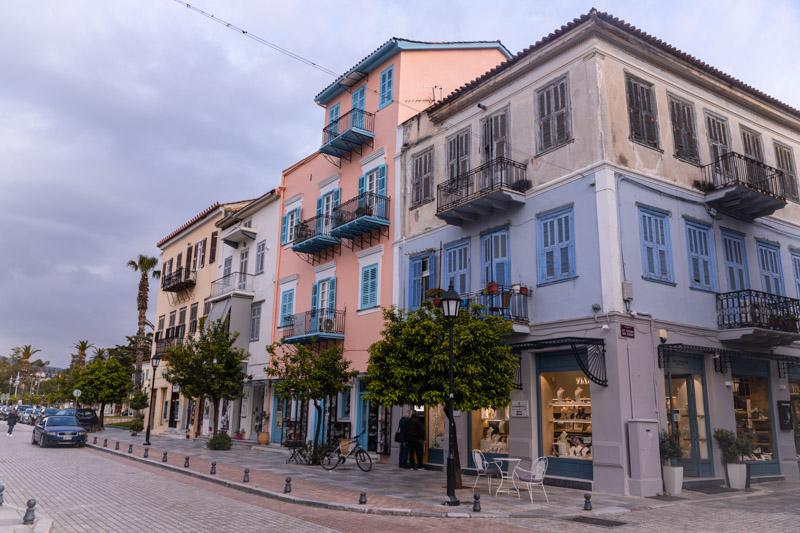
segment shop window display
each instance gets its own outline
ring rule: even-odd
[[[436,406],[428,407],[428,427],[427,436],[429,449],[443,450],[445,446],[445,421],[444,406],[440,405]]]
[[[794,435],[797,460],[800,460],[800,380],[791,380],[789,384],[790,389],[793,418]]]
[[[478,449],[484,453],[503,455],[508,455],[509,420],[509,407],[498,409],[489,408],[471,412],[471,449]]]
[[[551,457],[561,457],[588,460],[592,460],[592,426],[590,382],[582,371],[566,371],[564,372],[544,372],[540,374],[544,455]]]
[[[733,388],[735,415],[737,427],[737,434],[741,435],[746,432],[750,432],[754,436],[755,446],[753,454],[745,459],[751,461],[769,461],[774,460],[774,452],[768,384],[766,377],[736,376],[733,379]]]

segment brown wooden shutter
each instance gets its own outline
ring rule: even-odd
[[[192,271],[193,271],[192,250],[192,245],[188,243],[187,247],[186,260],[186,266],[187,270]]]
[[[212,232],[210,248],[209,255],[209,264],[215,263],[215,260],[217,249],[218,231]]]
[[[176,271],[180,271],[182,266],[182,253],[178,253],[176,260]]]
[[[675,155],[682,157],[686,155],[685,137],[683,115],[681,111],[681,104],[675,100],[670,100],[670,113],[672,122],[674,143]]]
[[[633,138],[638,140],[642,138],[644,134],[643,121],[640,99],[640,87],[638,83],[632,79],[628,78],[627,90],[628,94],[628,103],[631,131],[631,135]]]
[[[192,270],[196,270],[197,260],[198,255],[199,251],[199,242],[196,242],[194,246],[193,257],[192,266]]]
[[[200,261],[200,268],[204,267],[205,263],[206,250],[207,246],[207,238],[204,238],[202,242],[201,254]]]

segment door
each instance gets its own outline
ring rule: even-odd
[[[503,111],[488,118],[484,123],[484,162],[489,164],[486,171],[483,172],[481,189],[493,188],[498,187],[504,184],[504,175],[505,165],[496,160],[503,158],[507,158],[509,153],[508,140],[508,127],[507,112]]]
[[[794,433],[794,438],[796,451],[796,455],[800,458],[800,396],[792,396],[791,402],[792,408],[793,421]]]
[[[706,121],[711,159],[713,165],[714,175],[714,185],[719,186],[728,183],[733,177],[733,166],[729,157],[723,157],[728,154],[730,145],[727,125],[727,121],[713,115],[707,114]]]
[[[668,421],[671,429],[676,428],[680,431],[683,456],[679,461],[679,465],[683,467],[685,476],[697,477],[707,474],[710,467],[708,435],[706,418],[705,399],[703,388],[703,376],[696,374],[668,374],[666,380]]]
[[[728,283],[728,290],[732,292],[749,289],[749,281],[746,264],[744,236],[740,235],[722,232],[722,240],[724,252],[724,262],[726,275]]]
[[[179,414],[180,392],[175,385],[172,390],[170,401],[170,405],[168,426],[171,428],[177,428],[178,424]]]
[[[351,102],[351,127],[363,129],[364,127],[365,93],[365,85],[364,85],[353,92]]]
[[[240,255],[239,276],[237,287],[240,290],[247,290],[247,270],[248,266],[249,250],[246,249],[241,251]]]

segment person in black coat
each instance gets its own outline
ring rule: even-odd
[[[12,409],[8,415],[7,421],[8,427],[7,436],[12,438],[13,429],[17,422],[18,418],[16,409]]]
[[[412,411],[412,415],[405,425],[405,434],[407,446],[409,453],[410,466],[415,470],[423,469],[423,453],[422,444],[425,434],[424,426],[416,411]]]

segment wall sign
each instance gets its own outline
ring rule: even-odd
[[[623,338],[631,338],[631,339],[635,338],[635,327],[631,325],[620,324],[620,336]]]
[[[529,418],[529,401],[511,401],[510,417],[516,417]]]
[[[785,430],[789,430],[793,429],[793,422],[791,410],[791,403],[788,401],[777,401],[778,415],[780,429]]]

